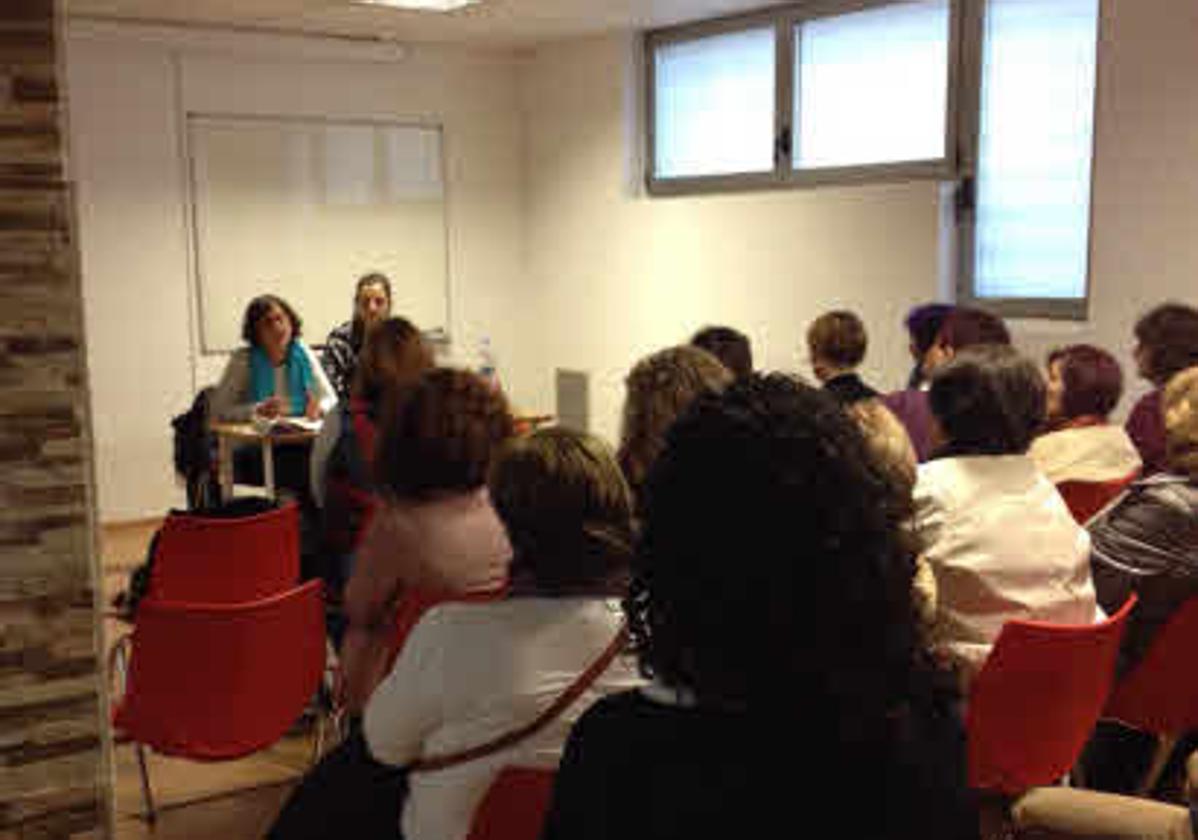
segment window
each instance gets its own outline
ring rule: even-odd
[[[647,181],[652,194],[919,178],[958,180],[957,296],[1011,315],[1085,316],[1099,0],[809,0],[750,15],[653,32],[646,37],[649,147]]]
[[[656,126],[655,169],[661,177],[672,178],[766,172],[774,169],[775,43],[773,27],[751,29],[664,45],[654,56],[657,85],[655,101]]]
[[[952,148],[948,103],[952,76],[953,10],[952,0],[856,0],[841,13],[812,16],[803,7],[649,34],[651,165],[648,179],[654,192],[727,187],[798,184],[884,175],[951,175],[948,150]]]
[[[984,17],[976,180],[976,202],[963,243],[967,246],[961,297],[988,304],[1008,314],[1050,314],[1079,317],[1084,316],[1089,258],[1090,204],[1098,16],[1098,0],[988,0]]]
[[[945,159],[950,28],[948,0],[899,4],[802,23],[795,28],[794,169],[902,162]]]

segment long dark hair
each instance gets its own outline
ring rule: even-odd
[[[947,711],[953,695],[950,678],[932,664],[912,598],[915,553],[906,524],[912,505],[875,459],[854,422],[828,395],[777,373],[736,383],[721,395],[701,395],[668,433],[666,446],[649,473],[645,487],[643,532],[633,562],[630,590],[625,606],[635,647],[644,674],[693,693],[700,704],[756,712],[771,720],[814,721],[828,737],[864,743],[887,737],[893,716],[909,703],[932,703]]]

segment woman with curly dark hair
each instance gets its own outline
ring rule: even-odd
[[[872,802],[853,817],[848,833],[861,838],[976,838],[976,816],[965,785],[963,744],[950,680],[934,666],[924,648],[911,594],[914,558],[905,524],[911,504],[872,456],[852,419],[828,396],[786,377],[775,375],[738,382],[721,395],[701,395],[672,428],[646,482],[644,531],[633,561],[631,589],[624,605],[641,671],[654,682],[648,688],[601,699],[576,724],[562,760],[543,838],[558,840],[765,836],[795,824],[797,807],[838,799],[846,787],[868,776]]]
[[[1125,428],[1139,451],[1144,464],[1143,473],[1147,475],[1167,470],[1166,437],[1161,402],[1164,387],[1174,375],[1198,363],[1198,310],[1179,303],[1165,303],[1151,310],[1139,319],[1134,330],[1136,341],[1134,354],[1140,376],[1152,384],[1155,389],[1139,400],[1130,413]]]

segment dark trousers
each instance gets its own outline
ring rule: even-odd
[[[376,762],[370,755],[359,726],[353,725],[346,740],[327,754],[301,781],[288,799],[267,836],[267,840],[339,840],[344,837],[365,840],[402,840],[399,821],[407,791],[407,771]]]

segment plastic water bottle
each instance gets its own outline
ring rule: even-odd
[[[499,390],[500,386],[495,355],[493,351],[489,337],[484,336],[479,343],[478,351],[479,363],[478,372],[495,390]]]

